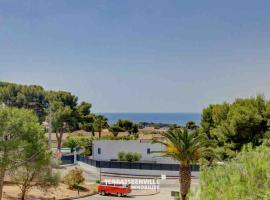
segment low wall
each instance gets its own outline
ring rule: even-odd
[[[179,164],[169,164],[161,163],[141,162],[136,162],[116,161],[103,161],[95,160],[90,158],[84,157],[79,155],[77,158],[79,162],[80,161],[95,167],[102,168],[114,169],[141,170],[145,170],[164,171],[179,171]],[[192,165],[191,166],[191,170],[194,171],[199,171],[200,166],[196,164]]]
[[[138,176],[158,176],[165,175],[169,177],[178,177],[179,175],[179,171],[158,170],[154,170],[136,169],[127,169],[109,168],[99,168],[88,164],[80,161],[78,163],[79,166],[88,171],[90,171],[96,173],[106,173],[120,175],[131,175]],[[198,177],[199,173],[198,171],[192,171],[192,176]]]

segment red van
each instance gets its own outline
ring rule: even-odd
[[[98,186],[98,193],[102,195],[111,194],[116,195],[120,197],[123,196],[127,196],[127,194],[131,193],[131,188],[130,184],[115,184],[111,183],[101,182]]]

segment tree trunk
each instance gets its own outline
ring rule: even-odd
[[[0,200],[2,200],[2,196],[4,184],[5,172],[5,171],[3,168],[0,173]]]
[[[99,131],[99,138],[101,138],[101,131]]]
[[[116,136],[120,133],[116,132],[112,132],[113,136],[116,137],[118,137]]]
[[[56,131],[57,145],[57,150],[61,151],[62,139],[63,135],[63,131],[61,130],[57,132]]]
[[[23,189],[21,195],[21,200],[25,200],[26,193],[26,189]]]
[[[186,200],[186,197],[190,189],[191,183],[191,169],[190,165],[180,165],[179,177],[180,185],[181,194],[182,200]]]

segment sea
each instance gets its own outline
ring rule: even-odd
[[[187,121],[193,121],[198,125],[200,124],[201,114],[199,113],[98,113],[107,117],[109,122],[107,123],[112,124],[116,123],[118,119],[124,119],[132,121],[137,123],[142,122],[147,122],[171,124],[185,125]]]

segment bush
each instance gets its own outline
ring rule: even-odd
[[[133,161],[133,154],[129,152],[127,154],[126,152],[125,159],[126,161],[131,162]]]
[[[64,182],[67,186],[68,184],[69,189],[78,189],[81,184],[84,183],[85,179],[83,176],[83,171],[79,168],[75,167],[77,168],[70,170],[66,176],[64,178]]]
[[[121,161],[125,161],[125,152],[119,152],[118,155],[118,159]]]
[[[139,161],[141,158],[141,154],[139,153],[135,153],[129,152],[127,153],[123,152],[119,152],[118,155],[118,159],[121,161],[125,161],[132,162]]]
[[[270,173],[270,151],[269,147],[264,146],[260,146],[254,150],[250,147],[246,147],[241,153],[239,153],[235,159],[221,166],[205,167],[202,168],[200,178],[200,182],[199,195],[201,200],[231,200],[238,199],[242,200],[247,199],[256,199],[260,200],[266,199],[270,199],[270,181],[269,177]]]
[[[134,153],[133,156],[133,161],[139,161],[141,158],[142,157],[140,153]]]

